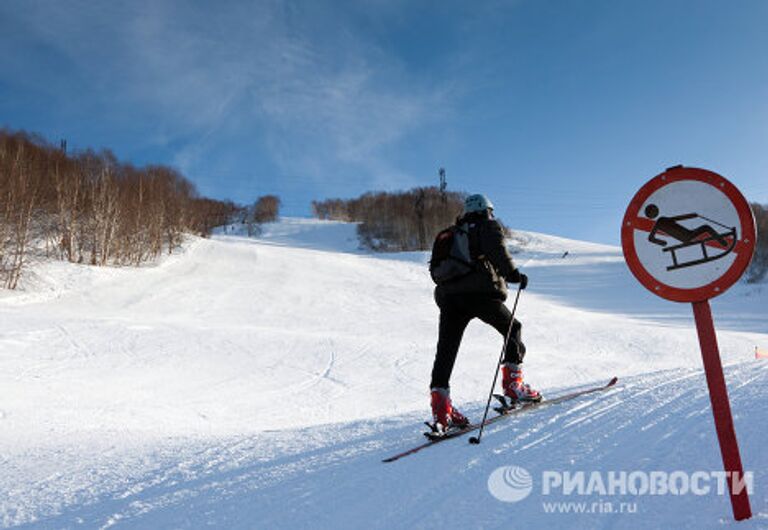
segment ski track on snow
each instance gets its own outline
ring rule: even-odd
[[[518,309],[528,350],[525,375],[549,397],[619,376],[619,385],[603,393],[507,418],[487,428],[478,447],[456,439],[387,465],[380,459],[420,443],[428,402],[426,387],[434,353],[437,318],[423,253],[371,256],[357,248],[354,225],[285,218],[256,239],[232,235],[190,240],[183,251],[151,267],[96,269],[51,262],[36,270],[29,291],[0,297],[0,524],[7,528],[385,528],[512,528],[719,528],[733,526],[726,496],[638,497],[639,514],[544,514],[540,494],[515,504],[500,503],[487,492],[488,476],[501,465],[521,465],[535,477],[544,470],[719,470],[721,466],[707,390],[689,307],[656,300],[630,278],[618,249],[536,234],[519,234],[512,244],[515,257],[532,279]],[[745,469],[755,471],[754,518],[737,528],[768,528],[768,454],[762,448],[768,413],[761,405],[768,397],[768,363],[750,360],[754,344],[768,344],[765,288],[740,285],[712,303]],[[451,383],[454,398],[472,418],[480,418],[500,343],[498,334],[475,322],[468,327]]]
[[[678,469],[679,458],[694,449],[690,444],[674,445],[675,440],[693,439],[705,448],[695,451],[698,458],[711,459],[716,469],[720,458],[712,439],[713,435],[704,378],[700,370],[675,370],[632,379],[596,397],[585,397],[572,407],[556,405],[509,418],[487,429],[482,446],[471,446],[460,438],[393,464],[382,464],[379,459],[418,440],[413,417],[394,418],[380,422],[365,421],[346,425],[254,435],[233,441],[221,441],[195,451],[188,445],[179,461],[147,471],[145,478],[41,523],[53,527],[80,521],[87,526],[105,528],[115,523],[127,528],[158,527],[187,527],[199,517],[229,528],[268,527],[293,527],[305,520],[320,528],[332,527],[334,510],[343,510],[349,529],[371,517],[367,500],[357,507],[350,501],[373,484],[387,510],[368,522],[372,528],[408,527],[431,528],[451,523],[450,506],[461,511],[474,507],[478,528],[507,528],[510,518],[509,507],[489,496],[484,483],[491,471],[500,465],[516,463],[534,471],[542,465],[590,470],[600,461],[599,469]],[[676,512],[659,511],[663,498],[644,498],[643,527],[676,526],[687,528],[709,527],[696,517],[697,511],[711,513],[714,528],[719,514],[728,515],[728,498],[693,498],[698,502]],[[740,382],[742,389],[748,380],[768,383],[768,367],[746,363],[727,367],[728,380]],[[429,472],[435,491],[414,493],[411,501],[397,496],[404,475],[420,476]],[[572,515],[540,520],[542,527],[592,528],[596,520]],[[760,480],[766,478],[765,468],[754,464],[767,463],[748,441],[742,451],[750,457]],[[743,409],[749,397],[733,391],[734,410]],[[609,527],[634,527],[629,521],[608,517],[605,522]],[[435,507],[428,522],[413,515],[426,505]],[[646,391],[645,384],[657,383],[664,387],[663,398]],[[759,517],[738,527],[759,528],[768,521]],[[764,491],[752,498],[757,507],[766,500]],[[737,421],[737,426],[746,440],[750,431]],[[454,466],[435,465],[444,461],[455,462]],[[464,484],[461,488],[451,489],[454,483]],[[470,412],[481,413],[477,404]]]

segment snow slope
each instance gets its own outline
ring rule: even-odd
[[[423,254],[371,255],[357,249],[354,225],[287,218],[255,238],[222,234],[211,240],[192,239],[183,251],[156,266],[137,269],[97,269],[53,262],[38,268],[28,292],[3,295],[0,306],[0,525],[10,527],[246,528],[468,527],[507,528],[528,523],[554,528],[565,523],[583,528],[669,526],[693,528],[729,526],[728,498],[718,496],[642,497],[637,514],[545,515],[539,497],[511,505],[491,497],[485,484],[494,468],[515,464],[529,469],[718,470],[720,463],[689,307],[656,300],[630,278],[619,249],[531,233],[521,234],[511,243],[516,260],[532,280],[518,307],[528,348],[527,377],[550,395],[620,375],[621,384],[601,401],[588,397],[572,407],[553,407],[495,425],[478,448],[458,439],[392,464],[381,464],[381,458],[420,441],[419,422],[426,417],[428,376],[433,358],[437,316]],[[761,447],[766,421],[768,364],[750,359],[755,345],[768,346],[765,287],[739,285],[712,303],[746,469],[755,470],[754,519],[740,527],[768,527],[767,460]],[[452,382],[454,398],[477,418],[502,341],[492,330],[473,322],[466,333]]]

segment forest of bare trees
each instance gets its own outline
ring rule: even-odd
[[[96,265],[115,264],[137,265],[180,246],[184,232],[207,236],[213,227],[222,224],[238,210],[233,203],[199,197],[193,184],[172,168],[157,165],[139,168],[118,161],[111,152],[89,150],[68,155],[63,150],[27,133],[0,130],[0,282],[7,288],[16,288],[27,261],[36,256],[54,257],[72,262]]]
[[[455,219],[462,211],[465,194],[454,192],[441,192],[436,186],[391,193],[385,192],[367,193],[355,199],[332,199],[312,202],[313,213],[317,218],[359,222],[358,233],[362,245],[374,250],[383,251],[426,250],[430,248],[437,232],[453,223]]]
[[[748,270],[747,275],[747,281],[751,283],[759,282],[765,279],[768,274],[768,206],[755,203],[751,205],[754,214],[758,236],[755,254]]]
[[[429,187],[394,193],[378,192],[367,193],[355,199],[330,199],[312,202],[312,209],[315,217],[322,219],[358,222],[358,235],[363,246],[380,251],[428,250],[435,235],[443,228],[451,224],[461,212],[465,194],[453,192],[442,194],[438,188]],[[755,255],[746,275],[746,281],[752,283],[763,281],[768,277],[768,206],[753,203],[752,207],[757,225],[758,239]],[[509,235],[510,229],[504,227]]]
[[[70,154],[28,133],[0,130],[0,285],[12,289],[17,287],[23,271],[31,258],[45,257],[95,265],[139,265],[179,246],[186,232],[207,237],[214,227],[226,224],[237,215],[257,231],[260,224],[277,220],[281,200],[275,195],[262,196],[248,208],[242,208],[232,203],[200,197],[192,183],[171,167],[156,165],[139,168],[119,161],[109,150],[88,150]],[[358,234],[363,246],[380,251],[428,250],[437,231],[453,223],[462,210],[464,193],[442,192],[434,186],[399,192],[372,192],[353,199],[332,199],[312,202],[313,213],[317,218],[359,222]],[[753,208],[759,235],[756,253],[747,275],[747,282],[761,282],[768,276],[768,207],[754,203]]]

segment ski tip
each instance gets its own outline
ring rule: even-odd
[[[617,382],[619,377],[615,376],[607,383],[606,387],[610,387],[615,385]]]

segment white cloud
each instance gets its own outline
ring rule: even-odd
[[[114,109],[115,126],[138,119],[147,120],[145,142],[165,142],[178,148],[176,160],[183,171],[194,174],[201,159],[215,157],[221,143],[246,134],[265,142],[274,163],[287,173],[321,179],[330,174],[358,172],[378,183],[393,179],[404,185],[409,180],[388,160],[385,151],[435,119],[434,109],[448,107],[448,97],[402,66],[399,60],[357,28],[352,14],[342,12],[334,3],[228,2],[194,4],[180,0],[115,3],[37,1],[24,10],[10,10],[9,14],[26,24],[36,37],[65,57],[101,99],[103,109]]]

